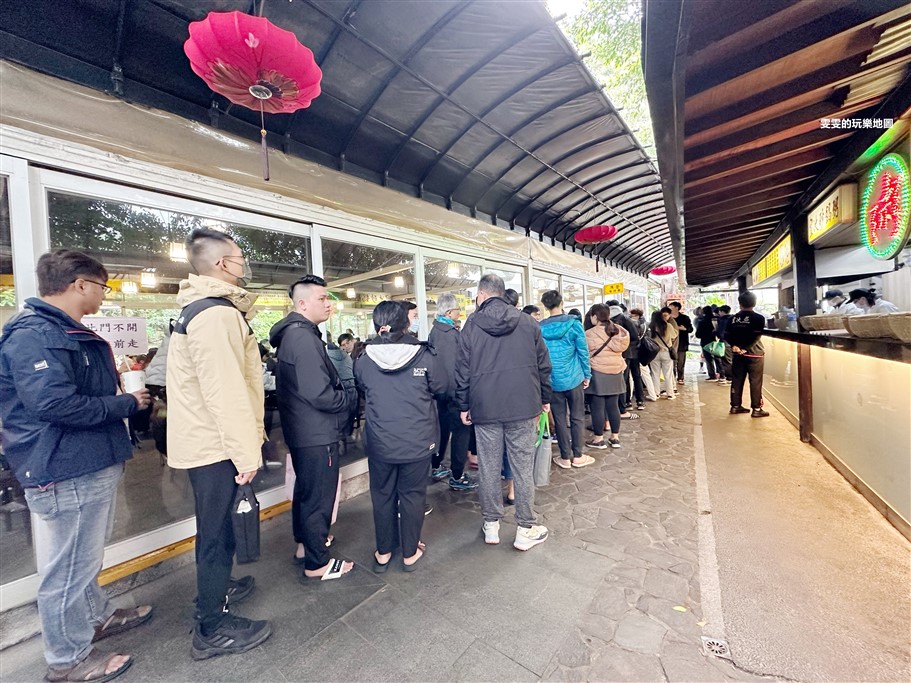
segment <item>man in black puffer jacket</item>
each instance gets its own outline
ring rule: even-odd
[[[550,382],[551,362],[538,325],[504,300],[505,286],[501,277],[486,273],[479,282],[477,300],[478,309],[466,321],[459,338],[459,355],[456,367],[456,398],[464,424],[474,424],[478,448],[480,484],[479,495],[484,521],[485,543],[499,544],[499,521],[504,514],[500,478],[502,455],[505,446],[515,482],[517,532],[513,547],[525,551],[547,539],[546,527],[536,525],[532,508],[534,495],[533,472],[537,423],[541,412],[550,410],[551,389]]]
[[[331,307],[325,281],[315,275],[306,275],[290,286],[288,291],[296,310],[271,328],[270,343],[277,350],[276,385],[278,406],[284,438],[289,448],[296,477],[292,505],[293,532],[298,545],[294,561],[304,565],[304,576],[337,578],[351,570],[353,564],[330,560],[326,545],[338,485],[340,448],[339,441],[343,438],[348,418],[349,397],[328,355],[318,325],[329,318]]]

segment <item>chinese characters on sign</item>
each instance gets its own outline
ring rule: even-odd
[[[892,127],[894,120],[888,118],[884,119],[880,118],[873,119],[867,118],[824,118],[820,120],[820,127],[834,129],[857,129],[864,128],[887,129]]]
[[[621,283],[611,283],[603,285],[603,294],[608,295],[621,294],[625,291],[624,289],[624,285],[621,281]]]
[[[790,236],[786,236],[765,256],[752,268],[752,273],[753,287],[781,271],[789,267],[792,259],[791,242]]]
[[[874,258],[886,260],[895,256],[904,246],[911,230],[909,219],[911,211],[911,175],[905,162],[898,154],[890,154],[879,161],[869,173],[863,196],[861,211],[861,239],[868,251]]]
[[[847,183],[838,187],[831,193],[812,211],[808,215],[808,242],[813,243],[836,226],[851,225],[857,220],[856,207],[857,185],[853,183]]]
[[[146,320],[142,318],[126,317],[111,317],[94,316],[83,318],[81,322],[109,343],[115,355],[136,355],[145,354],[149,347],[146,324]]]

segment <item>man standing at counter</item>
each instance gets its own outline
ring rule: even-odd
[[[764,349],[760,338],[765,327],[765,318],[754,311],[757,300],[756,295],[746,290],[737,298],[742,309],[731,317],[725,328],[723,340],[730,345],[733,352],[732,367],[731,405],[730,414],[742,414],[750,412],[753,418],[768,417],[769,413],[762,408],[762,388],[764,364]],[[751,411],[742,406],[742,397],[744,385],[747,376],[749,376]]]

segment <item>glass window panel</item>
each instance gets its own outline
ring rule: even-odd
[[[603,296],[601,287],[591,286],[585,286],[586,296],[586,310],[590,309],[595,303],[603,303]]]
[[[567,313],[574,309],[578,309],[579,313],[584,315],[585,311],[584,299],[583,298],[584,289],[583,284],[564,278],[562,291],[563,299],[563,309]]]
[[[136,356],[116,356],[121,368],[136,364],[144,368],[161,342],[170,322],[180,312],[175,300],[179,282],[187,276],[189,269],[181,248],[191,229],[205,227],[223,230],[235,239],[250,262],[253,276],[248,289],[258,295],[251,326],[258,340],[267,340],[270,327],[291,310],[286,286],[311,269],[309,237],[269,231],[189,214],[99,198],[47,192],[51,247],[79,249],[102,261],[109,273],[109,283],[113,288],[99,313],[103,316],[141,317],[146,321],[150,353]],[[149,413],[131,417],[131,429],[139,440],[119,491],[112,543],[193,515],[193,500],[185,470],[169,469],[166,457],[156,450]],[[272,392],[267,392],[265,424],[270,440],[263,449],[267,467],[254,481],[255,490],[261,491],[283,485],[285,448]]]
[[[433,320],[437,314],[437,298],[444,293],[449,293],[455,295],[460,307],[460,319],[463,320],[476,309],[475,300],[477,293],[477,286],[483,271],[479,265],[464,263],[458,261],[435,257],[425,257],[424,262],[425,285],[427,292],[427,306],[429,321]]]
[[[2,520],[0,528],[0,582],[7,583],[36,573],[36,565],[30,515],[22,489],[7,462],[0,447],[0,516]],[[13,262],[10,215],[9,184],[6,176],[0,176],[0,329],[17,311],[15,290],[13,280]]]
[[[385,300],[395,300],[416,303],[414,259],[412,254],[375,247],[359,245],[328,239],[322,239],[322,250],[324,274],[331,296],[335,301],[334,311],[325,325],[331,341],[344,332],[353,334],[359,341],[365,341],[376,335],[372,322],[372,314],[376,305]],[[340,462],[343,466],[357,459],[367,457],[363,448],[362,407],[353,432],[346,440]]]
[[[531,303],[537,306],[541,309],[541,314],[542,318],[548,317],[548,313],[541,302],[541,298],[544,292],[551,290],[555,290],[559,289],[559,283],[557,277],[548,275],[535,273],[533,280],[534,286],[534,299]]]
[[[502,278],[506,289],[514,289],[519,295],[519,308],[526,306],[524,291],[524,274],[520,271],[508,270],[491,267],[483,269],[486,272],[496,274]]]

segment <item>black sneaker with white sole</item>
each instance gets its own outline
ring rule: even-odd
[[[272,635],[272,623],[265,620],[255,621],[230,614],[227,614],[220,625],[211,634],[204,636],[198,623],[194,630],[192,642],[192,659],[201,660],[227,654],[239,654],[250,650],[260,645]]]
[[[769,417],[770,413],[761,408],[753,409],[751,415],[752,418],[756,418]]]

